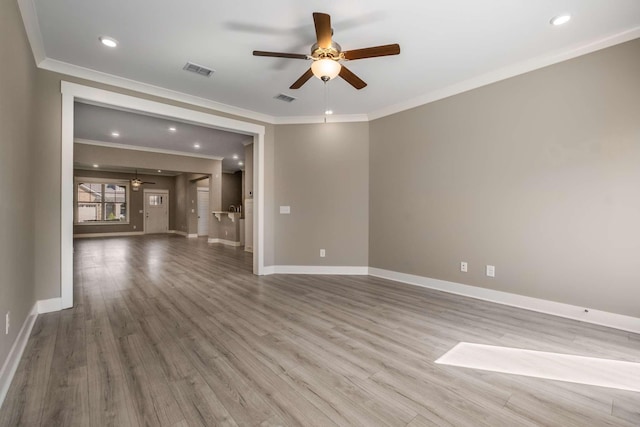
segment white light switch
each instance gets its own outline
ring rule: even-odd
[[[290,206],[280,206],[280,214],[290,214],[291,210],[290,211]]]
[[[486,265],[486,275],[489,277],[495,277],[495,266],[491,265]]]

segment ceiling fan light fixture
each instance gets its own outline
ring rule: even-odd
[[[330,80],[338,76],[341,70],[341,66],[339,62],[333,59],[329,58],[323,58],[321,59],[315,60],[311,66],[311,70],[316,77],[324,81]]]

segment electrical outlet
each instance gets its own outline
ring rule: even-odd
[[[136,225],[133,225],[133,226],[134,231],[137,227]]]
[[[491,277],[495,277],[495,266],[491,265],[486,265],[486,276]]]
[[[468,266],[467,262],[464,262],[464,261],[460,263],[460,271],[463,272],[468,272]]]
[[[9,334],[10,326],[10,312],[9,310],[6,314],[5,319],[5,334],[7,335]]]
[[[320,249],[320,257],[326,257],[326,253],[325,249]]]
[[[291,209],[290,206],[280,206],[280,214],[289,214],[291,213]]]

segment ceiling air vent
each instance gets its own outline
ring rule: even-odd
[[[281,94],[278,95],[273,98],[283,101],[288,102],[290,102],[289,103],[295,100],[296,98],[286,95],[281,93]]]
[[[183,69],[187,71],[193,72],[197,74],[201,75],[205,77],[209,77],[216,71],[211,69],[191,62],[187,62]]]

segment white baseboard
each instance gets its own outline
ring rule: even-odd
[[[608,312],[530,297],[484,288],[420,276],[369,267],[369,275],[400,282],[478,299],[566,318],[636,333],[640,333],[640,318],[617,314]]]
[[[230,241],[228,240],[217,238],[208,238],[208,243],[219,243],[230,246],[237,247],[241,246],[241,242]]]
[[[169,230],[168,233],[181,235],[187,238],[195,238],[199,237],[197,233],[188,233],[183,231],[177,230]]]
[[[270,275],[275,274],[275,267],[273,266],[264,266],[262,272],[263,275]]]
[[[306,274],[329,275],[368,275],[368,267],[358,266],[310,266],[288,265],[277,265],[275,266],[265,267],[265,271],[269,271],[269,273],[265,272],[265,274]]]
[[[13,378],[16,372],[23,353],[25,349],[33,327],[38,314],[38,302],[36,302],[27,316],[20,330],[0,371],[0,406],[1,408]]]
[[[134,232],[116,232],[96,233],[92,233],[74,234],[73,237],[76,238],[86,238],[109,237],[114,237],[133,236],[144,235],[144,232],[140,231]]]
[[[37,308],[38,314],[43,314],[62,310],[62,299],[59,297],[56,298],[42,300],[37,301]]]

